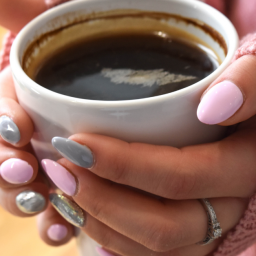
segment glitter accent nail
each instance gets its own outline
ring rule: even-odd
[[[72,224],[77,227],[83,227],[85,224],[85,219],[83,210],[74,202],[62,195],[54,194],[50,194],[49,199],[53,206],[66,220]]]

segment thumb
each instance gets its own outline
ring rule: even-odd
[[[256,114],[256,103],[255,105],[256,97],[256,57],[251,55],[247,55],[242,57],[229,66],[224,72],[205,92],[198,107],[197,114],[199,120],[203,123],[212,125],[217,124],[228,126],[233,125],[248,119]]]
[[[15,33],[18,33],[23,26],[24,26],[31,20],[37,16],[41,13],[47,10],[47,6],[44,0],[1,0],[0,3],[0,25],[10,30]]]

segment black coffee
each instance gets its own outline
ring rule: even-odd
[[[61,51],[54,54],[43,63],[36,76],[35,81],[48,89],[58,93],[78,98],[86,99],[110,101],[139,99],[156,96],[179,90],[197,82],[209,75],[219,66],[217,59],[213,56],[194,44],[171,38],[160,32],[149,34],[126,34],[103,36],[74,44]]]

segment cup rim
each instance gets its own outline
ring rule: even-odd
[[[228,48],[228,53],[221,65],[211,74],[203,79],[187,87],[170,93],[157,96],[139,99],[114,101],[95,100],[83,99],[73,97],[57,93],[43,87],[31,79],[23,70],[19,58],[21,49],[21,44],[26,38],[32,28],[37,24],[47,19],[48,16],[62,11],[68,10],[70,6],[74,6],[78,5],[83,1],[85,5],[94,2],[110,2],[113,0],[77,0],[75,1],[67,2],[49,10],[41,14],[27,24],[19,33],[15,39],[12,46],[10,56],[10,63],[14,79],[18,81],[22,81],[22,84],[28,85],[29,88],[39,95],[42,95],[47,98],[60,102],[69,102],[73,104],[92,105],[100,107],[130,106],[139,105],[157,104],[160,102],[174,98],[181,97],[186,94],[190,94],[194,91],[200,90],[205,84],[209,84],[221,74],[227,67],[231,61],[237,49],[239,40],[236,30],[231,22],[222,13],[210,6],[200,1],[182,0],[160,0],[164,2],[175,2],[179,4],[193,5],[197,9],[202,9],[210,15],[225,24],[224,28],[228,35],[229,41],[233,43]],[[136,2],[146,2],[149,0],[136,0]]]

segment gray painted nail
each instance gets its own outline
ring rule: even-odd
[[[85,224],[85,219],[83,210],[74,202],[62,195],[54,194],[50,194],[49,199],[53,206],[62,216],[64,218],[69,222],[75,226],[78,227],[83,227]]]
[[[89,148],[74,141],[64,138],[58,137],[54,137],[52,140],[52,144],[57,150],[61,155],[73,163],[79,166],[86,168],[90,168],[93,166],[94,162],[94,158],[92,153],[90,149]]]
[[[0,134],[3,139],[8,142],[12,144],[15,144],[19,142],[20,140],[20,132],[17,126],[13,121],[12,119],[11,119],[7,116],[1,116],[0,119]]]
[[[27,190],[29,191],[24,191],[17,195],[16,200],[16,204],[19,209],[23,212],[29,214],[33,214],[39,212],[43,210],[46,204],[46,201],[44,197],[39,193],[32,191]]]

